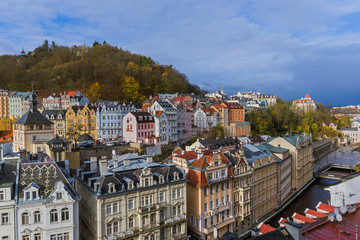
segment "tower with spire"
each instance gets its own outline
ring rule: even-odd
[[[224,94],[223,83],[221,86],[221,94],[223,95]]]

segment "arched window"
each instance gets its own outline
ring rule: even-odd
[[[61,211],[61,220],[64,221],[69,220],[69,209],[67,208],[63,208]]]
[[[58,211],[56,209],[52,209],[50,212],[50,220],[51,224],[53,222],[57,222],[58,220]]]
[[[22,214],[22,224],[24,224],[22,225],[29,224],[29,213],[26,212]]]
[[[35,211],[34,214],[34,223],[40,222],[41,220],[41,216],[40,211]]]

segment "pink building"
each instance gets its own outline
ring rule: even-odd
[[[155,126],[154,117],[150,113],[146,112],[130,112],[124,116],[123,121],[123,137],[124,141],[129,142],[141,143],[145,144],[154,145],[159,145],[160,141],[159,137],[155,137]]]
[[[192,135],[192,112],[188,111],[185,111],[184,114],[184,125],[185,123],[184,128],[185,132],[184,135],[184,139],[189,140],[191,139]]]

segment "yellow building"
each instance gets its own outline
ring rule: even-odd
[[[96,111],[95,107],[90,107],[86,104],[85,106],[70,106],[65,115],[66,121],[66,135],[68,139],[75,141],[80,135],[85,134],[89,134],[92,138],[97,139],[96,124]]]
[[[13,123],[19,119],[20,118],[15,118],[12,116],[9,117],[11,118],[1,118],[0,121],[0,131],[11,130],[13,130]]]
[[[13,92],[5,90],[0,90],[0,118],[8,118],[9,116],[9,95],[12,94],[13,94]]]
[[[43,110],[42,114],[48,119],[54,123],[54,129],[55,135],[57,135],[61,138],[65,139],[66,137],[66,120],[65,118],[66,110]]]

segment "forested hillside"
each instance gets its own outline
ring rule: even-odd
[[[332,129],[328,125],[330,122],[337,124],[338,129],[351,126],[350,118],[346,116],[339,119],[335,118],[329,107],[325,107],[319,102],[316,110],[304,113],[300,113],[294,110],[292,103],[278,99],[276,104],[272,105],[265,111],[253,111],[247,114],[245,119],[251,123],[251,135],[263,135],[280,136],[289,133],[311,133],[313,138],[313,139],[339,136],[341,133]],[[323,122],[327,125],[323,127]]]
[[[51,45],[45,40],[44,44],[32,51],[23,55],[12,56],[8,55],[0,56],[0,88],[16,91],[27,91],[31,90],[31,82],[34,82],[34,88],[42,97],[72,89],[77,89],[82,91],[89,97],[91,101],[104,100],[131,101],[141,101],[146,97],[160,93],[200,93],[200,88],[190,83],[185,75],[181,73],[171,66],[161,65],[157,63],[149,57],[133,54],[128,51],[123,50],[105,43],[101,44],[95,42],[92,47],[78,46],[67,47],[65,46],[57,46],[53,41]]]

